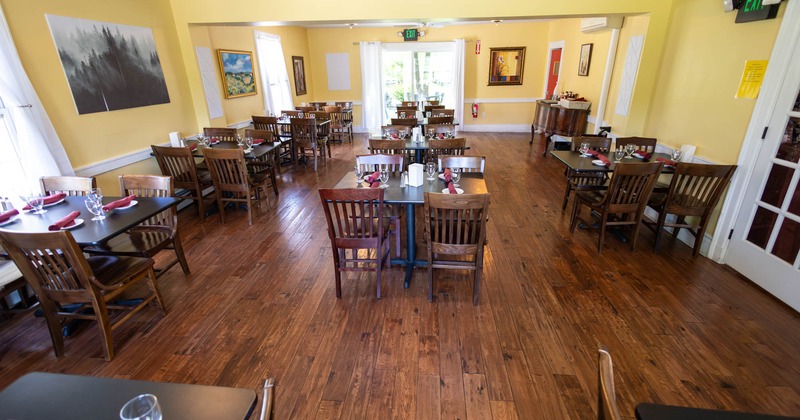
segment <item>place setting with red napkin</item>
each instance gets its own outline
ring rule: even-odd
[[[452,180],[452,172],[450,168],[446,168],[442,174],[442,178],[447,186],[447,190],[449,194],[459,194],[463,193],[463,190],[460,190],[455,187],[455,183]]]
[[[674,160],[666,158],[659,157],[654,160],[657,162],[663,162],[665,166],[675,167],[677,164],[678,163]]]
[[[598,166],[604,166],[608,167],[611,163],[609,159],[604,155],[593,149],[586,150],[586,154],[590,156],[595,159],[591,162]]]
[[[633,157],[637,157],[642,159],[646,162],[647,161],[653,156],[645,150],[636,150],[632,155]]]
[[[73,227],[78,224],[76,220],[80,213],[79,211],[73,211],[60,219],[48,227],[48,231],[56,231]]]
[[[0,224],[3,224],[10,221],[13,217],[19,214],[19,211],[16,209],[11,209],[11,210],[0,213]]]
[[[123,198],[109,203],[103,206],[102,209],[107,212],[109,212],[115,209],[122,208],[126,207],[132,204],[132,201],[136,199],[136,195],[130,195]]]
[[[255,146],[260,145],[264,143],[265,141],[265,139],[254,139],[252,143],[254,147]]]
[[[57,193],[59,194],[54,194],[43,198],[43,206],[48,206],[56,203],[66,198],[67,194],[65,193]],[[33,208],[27,203],[23,208],[23,210],[30,210]]]
[[[380,187],[381,183],[380,182],[380,171],[376,171],[372,174],[364,177],[364,180],[369,184],[370,188],[376,188]]]

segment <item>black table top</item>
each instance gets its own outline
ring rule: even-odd
[[[282,125],[291,125],[291,122],[292,118],[278,118],[277,123],[277,124]],[[320,119],[316,119],[316,124],[318,127],[321,126],[328,124],[332,121],[330,120]]]
[[[437,176],[436,181],[428,181],[425,173],[426,178],[422,186],[416,187],[400,187],[400,175],[391,176],[388,182],[389,187],[385,189],[384,196],[384,202],[392,204],[424,204],[424,192],[434,192],[441,193],[443,189],[447,188],[443,180]],[[465,194],[482,194],[487,192],[486,184],[482,174],[478,173],[463,173],[459,183],[459,188],[463,189]],[[341,179],[334,188],[340,189],[347,188],[358,188],[358,184],[354,173],[350,172]],[[361,188],[368,188],[365,181]]]
[[[613,153],[605,153],[604,155],[611,161],[611,165],[607,167],[592,164],[593,157],[581,157],[580,153],[576,151],[560,150],[554,150],[549,153],[570,169],[577,172],[613,172],[617,164],[614,161]],[[656,158],[660,158],[671,159],[670,155],[663,153],[654,153],[649,161],[654,163]],[[622,159],[622,163],[641,163],[645,160],[632,157]],[[662,173],[670,173],[675,172],[673,168],[664,166]]]
[[[119,419],[119,411],[126,402],[140,394],[154,394],[158,399],[164,419],[247,419],[255,406],[256,398],[255,390],[212,386],[165,383],[35,372],[21,377],[0,393],[0,417],[18,420],[33,419]]]
[[[47,207],[47,213],[39,215],[22,212],[13,223],[0,227],[5,230],[21,232],[47,232],[49,226],[73,211],[81,211],[79,218],[84,220],[83,224],[70,230],[77,243],[82,246],[99,244],[125,231],[158,213],[165,210],[181,201],[179,198],[169,197],[150,198],[142,197],[136,198],[138,204],[128,209],[123,210],[117,209],[107,213],[105,219],[101,221],[91,221],[93,216],[85,205],[86,198],[81,196],[67,196],[64,202]],[[103,203],[109,203],[121,197],[103,197]]]
[[[636,406],[635,412],[637,420],[672,420],[676,419],[683,420],[775,420],[800,419],[800,417],[788,417],[763,414],[746,413],[707,409],[684,407],[666,405],[649,403],[641,403]]]
[[[273,151],[276,147],[280,146],[280,142],[265,142],[261,144],[253,146],[252,151],[244,154],[245,159],[255,159]],[[240,148],[236,142],[222,141],[209,147],[216,149],[235,149]],[[193,156],[199,157],[203,157],[202,151],[200,146],[193,151]]]

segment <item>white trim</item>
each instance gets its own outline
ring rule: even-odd
[[[550,73],[552,54],[552,50],[561,48],[561,52],[562,62],[564,56],[565,42],[564,40],[549,42],[547,56],[546,65],[544,73],[544,80],[542,96],[546,96]],[[560,75],[562,67],[560,64],[559,69],[558,79],[560,80]]]
[[[537,98],[531,97],[529,98],[468,98],[463,101],[466,103],[534,103],[539,100],[544,98]]]
[[[91,177],[111,171],[141,161],[151,158],[152,149],[150,147],[91,164],[75,169],[76,176]],[[158,144],[160,146],[170,146],[169,142]]]
[[[504,132],[525,133],[529,133],[531,126],[528,124],[464,124],[461,131],[470,132]]]
[[[800,19],[800,1],[787,2],[780,29],[772,50],[767,69],[745,136],[737,163],[738,167],[728,191],[728,199],[723,205],[715,231],[708,258],[724,264],[729,241],[727,233],[733,229],[742,209],[747,188],[751,181],[762,143],[761,136],[764,128],[769,125],[785,74],[790,71],[789,64],[794,44],[799,35],[800,28],[797,24]]]
[[[236,123],[228,124],[228,128],[240,129],[245,128],[252,126],[252,120],[244,120],[246,121],[241,121]]]
[[[596,115],[598,120],[603,121],[608,100],[608,95],[610,88],[610,84],[614,67],[617,48],[619,43],[620,29],[612,29],[611,38],[609,42],[609,50],[606,60],[606,64],[599,101],[598,100]],[[594,133],[600,133],[599,125],[595,124]],[[607,124],[602,124],[603,126],[607,126]]]

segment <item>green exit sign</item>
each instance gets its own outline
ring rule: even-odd
[[[412,29],[406,29],[403,31],[403,35],[404,41],[417,41],[418,39],[419,34],[418,29],[414,28]]]
[[[742,0],[741,5],[737,13],[735,23],[742,23],[770,19],[774,19],[777,15],[780,4],[775,4],[766,6],[762,4],[762,0]]]

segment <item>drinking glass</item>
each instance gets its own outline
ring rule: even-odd
[[[238,146],[242,146],[244,143],[244,142],[243,138],[241,134],[236,134],[236,138],[237,144]]]
[[[100,203],[102,204],[102,199],[103,195],[102,192],[100,188],[92,188],[87,194],[86,196],[87,198]]]
[[[32,208],[31,214],[43,214],[47,212],[47,210],[43,208],[44,201],[42,195],[38,193],[33,193],[23,197],[23,200]]]
[[[356,178],[358,182],[358,186],[360,187],[362,186],[364,171],[361,165],[356,164],[354,167],[354,172],[356,176]]]
[[[625,147],[625,154],[626,154],[625,158],[631,158],[633,153],[636,151],[637,146],[633,144],[627,144]]]
[[[103,205],[101,201],[96,201],[88,198],[85,200],[85,204],[88,210],[95,216],[91,220],[96,221],[105,220],[105,215],[103,209],[102,210]]]
[[[624,156],[625,155],[625,151],[621,149],[617,149],[614,153],[615,159],[615,163],[619,163]]]
[[[587,153],[589,149],[589,144],[588,142],[584,142],[580,144],[579,149],[580,152],[582,156],[587,156]]]
[[[435,134],[435,130],[431,128],[427,132],[427,136],[430,140],[431,139],[433,138]]]
[[[155,395],[149,394],[142,394],[130,400],[124,405],[120,411],[120,419],[125,420],[162,420],[162,415],[161,408]]]
[[[387,129],[385,130],[383,130],[383,137],[384,139],[388,139],[390,136],[389,130]]]
[[[253,138],[248,136],[245,140],[245,144],[247,145],[247,149],[248,151],[252,151],[253,142],[254,140]]]
[[[460,186],[459,181],[461,176],[461,172],[458,170],[452,170],[451,173],[451,178],[454,187],[458,187]]]
[[[405,112],[401,112],[400,114],[400,118],[406,118],[406,114]]]
[[[380,169],[380,176],[381,188],[387,188],[388,186],[388,181],[389,175],[388,170],[384,169]]]
[[[431,161],[426,163],[426,171],[428,175],[428,176],[427,180],[432,181],[436,179],[434,175],[436,172],[436,163]]]
[[[675,149],[672,153],[672,160],[676,161],[674,162],[679,162],[681,158],[682,154],[682,151],[679,149]]]

